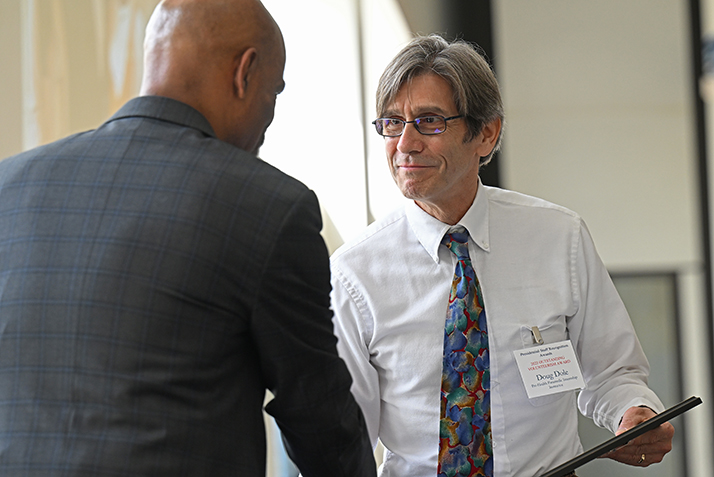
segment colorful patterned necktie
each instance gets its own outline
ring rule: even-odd
[[[452,284],[444,334],[444,350],[441,401],[440,435],[438,477],[483,476],[493,476],[493,466],[490,415],[490,380],[487,323],[481,290],[468,253],[468,232],[464,230],[447,234],[442,241],[456,256],[458,260]]]

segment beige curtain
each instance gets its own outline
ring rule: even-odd
[[[158,0],[26,0],[27,30],[23,36],[30,45],[24,45],[31,68],[23,79],[24,101],[24,113],[30,120],[30,127],[34,128],[37,143],[43,144],[76,132],[96,127],[139,91],[142,70],[143,42],[144,30],[149,17]]]

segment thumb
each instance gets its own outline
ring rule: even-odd
[[[616,431],[616,435],[619,435],[651,417],[655,415],[654,411],[647,407],[641,407],[632,407],[625,412]]]

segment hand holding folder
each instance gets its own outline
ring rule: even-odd
[[[585,452],[565,463],[541,475],[541,477],[562,477],[571,473],[579,467],[596,458],[604,456],[609,457],[608,453],[615,453],[619,450],[628,448],[632,444],[640,437],[650,431],[655,430],[664,423],[702,403],[701,398],[693,396],[682,402],[647,420],[643,421],[631,428],[622,432],[618,435],[599,445]],[[629,451],[630,460],[626,463],[633,464],[632,447]],[[638,461],[643,457],[640,454]],[[647,458],[647,454],[645,454],[645,462]]]
[[[634,439],[625,445],[602,456],[627,464],[645,467],[654,463],[661,462],[665,454],[671,450],[674,428],[670,423],[666,422]],[[646,407],[632,407],[626,412],[615,435],[620,435],[639,424],[656,416],[654,411]]]

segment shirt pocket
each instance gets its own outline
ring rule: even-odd
[[[537,320],[532,324],[520,326],[520,335],[523,349],[539,346],[534,336],[532,329],[533,325],[537,327],[543,340],[543,344],[551,344],[567,340],[569,338],[566,323],[564,317],[555,317],[551,319]],[[574,391],[568,391],[529,399],[530,404],[535,407],[538,407],[554,403]]]
[[[569,339],[566,323],[564,317],[558,317],[551,320],[537,322],[527,325],[523,324],[520,328],[520,335],[523,349],[540,345],[536,341],[532,328],[537,327],[543,340],[543,344],[552,344]]]

